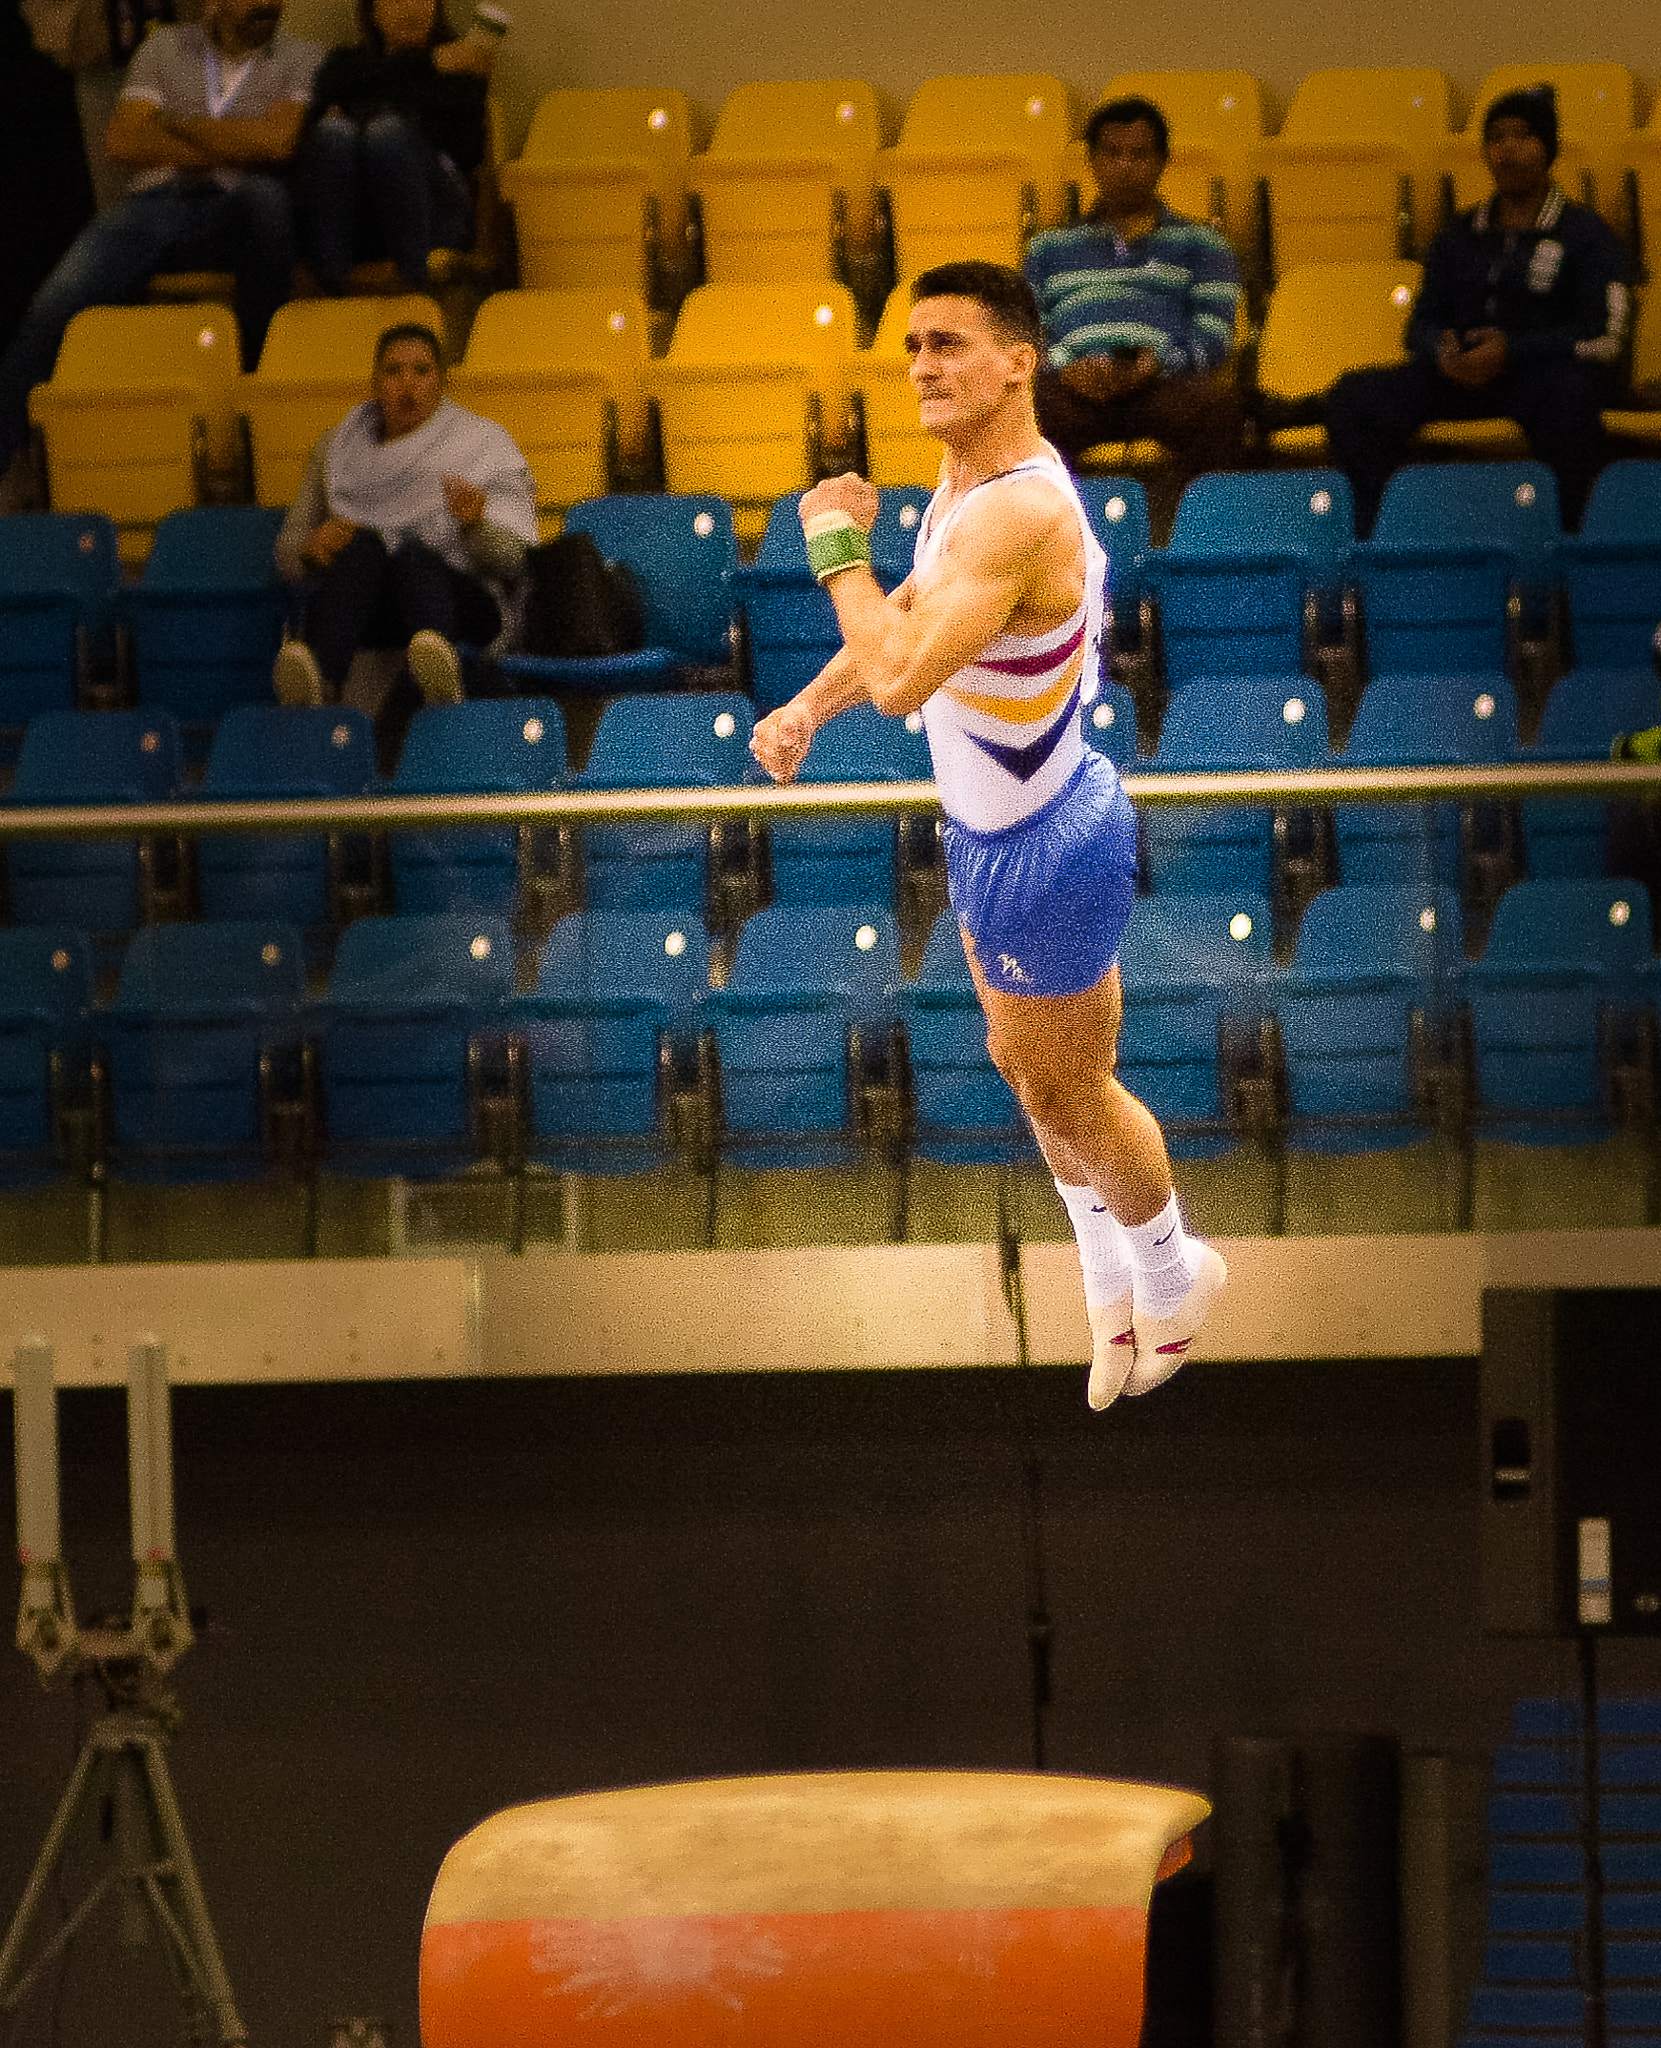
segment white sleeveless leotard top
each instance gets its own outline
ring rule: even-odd
[[[1080,704],[1097,694],[1107,561],[1063,462],[1046,452],[972,488],[992,488],[1011,477],[1042,476],[1066,496],[1076,513],[1085,553],[1085,601],[1067,622],[1034,637],[1001,632],[978,656],[929,697],[922,710],[940,799],[948,817],[976,831],[997,832],[1020,822],[1050,801],[1071,779],[1085,753]],[[970,492],[937,519],[938,490],[923,521],[915,551],[914,573],[932,566]]]

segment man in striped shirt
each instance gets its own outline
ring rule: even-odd
[[[1235,255],[1217,229],[1174,213],[1159,200],[1158,185],[1169,155],[1168,125],[1160,108],[1144,98],[1126,97],[1098,107],[1085,130],[1097,200],[1078,226],[1041,232],[1028,246],[1023,267],[1039,303],[1048,350],[1034,389],[1040,431],[1070,460],[1101,441],[1152,438],[1164,443],[1173,457],[1168,483],[1177,489],[1203,470],[1233,466],[1239,455],[1242,414],[1232,363],[1241,287]]]

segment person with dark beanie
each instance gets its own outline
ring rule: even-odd
[[[1370,534],[1388,481],[1419,427],[1430,421],[1505,417],[1524,430],[1534,454],[1555,472],[1564,524],[1576,528],[1606,451],[1599,413],[1611,400],[1631,313],[1626,256],[1612,230],[1591,210],[1570,200],[1550,176],[1559,143],[1555,95],[1548,85],[1506,93],[1485,109],[1482,151],[1495,191],[1478,206],[1457,216],[1433,241],[1406,338],[1411,360],[1401,366],[1353,371],[1338,380],[1327,401],[1327,429],[1334,460],[1351,481],[1359,534]]]

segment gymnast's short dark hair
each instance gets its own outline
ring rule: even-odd
[[[1037,301],[1025,277],[1016,269],[981,260],[964,260],[942,264],[920,274],[911,285],[912,305],[933,297],[960,297],[972,299],[983,307],[1001,339],[1028,343],[1043,356],[1045,342]]]

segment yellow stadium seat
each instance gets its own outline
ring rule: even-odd
[[[1456,208],[1478,205],[1493,189],[1481,156],[1482,124],[1488,106],[1503,94],[1547,82],[1556,88],[1560,147],[1552,175],[1570,196],[1596,208],[1615,226],[1624,228],[1624,170],[1633,157],[1636,79],[1626,65],[1604,62],[1557,64],[1507,64],[1489,73],[1477,90],[1468,127],[1445,146],[1444,159]]]
[[[909,380],[909,360],[904,345],[911,304],[910,286],[902,284],[890,294],[870,348],[857,355],[852,379],[863,403],[869,480],[880,486],[921,485],[932,487],[938,480],[942,456],[941,442],[921,428],[917,398]]]
[[[908,278],[946,261],[975,257],[1018,266],[1025,240],[1037,229],[1058,224],[1063,216],[1065,150],[1073,129],[1071,103],[1063,82],[1044,73],[940,78],[924,83],[909,106],[897,145],[878,158],[878,181],[890,191],[898,275]]]
[[[122,560],[132,564],[147,555],[154,527],[167,513],[196,504],[204,477],[235,470],[237,435],[234,395],[238,373],[238,338],[234,318],[224,306],[207,306],[92,307],[76,314],[67,327],[51,380],[31,392],[30,413],[45,439],[50,499],[55,510],[104,513],[118,525]]]
[[[1661,398],[1661,294],[1653,283],[1638,292],[1633,344],[1632,383],[1653,398]],[[1661,411],[1615,408],[1604,411],[1602,419],[1606,431],[1625,440],[1644,443],[1647,449],[1661,448]]]
[[[1144,97],[1162,109],[1171,128],[1171,155],[1161,183],[1161,195],[1176,212],[1214,223],[1226,234],[1242,256],[1251,256],[1255,225],[1253,199],[1256,176],[1255,154],[1266,130],[1264,86],[1253,76],[1241,70],[1120,72],[1106,84],[1098,104],[1130,96]],[[1083,143],[1068,149],[1069,176],[1077,172],[1082,211],[1089,209],[1094,191]]]
[[[1661,95],[1647,125],[1625,138],[1626,169],[1632,174],[1632,220],[1625,225],[1635,235],[1640,266],[1652,274],[1661,274]]]
[[[1509,460],[1526,458],[1530,453],[1527,437],[1516,423],[1508,419],[1496,417],[1490,419],[1435,421],[1420,427],[1414,438],[1414,446],[1429,452],[1475,460]]]
[[[822,457],[847,445],[856,314],[850,292],[839,283],[811,282],[802,284],[709,284],[691,291],[681,308],[667,357],[648,366],[648,387],[658,398],[662,423],[666,488],[675,493],[712,492],[752,507],[815,482]]]
[[[1404,332],[1423,273],[1417,262],[1398,261],[1300,265],[1278,281],[1270,301],[1258,345],[1257,386],[1270,400],[1301,401],[1323,395],[1344,371],[1405,361]],[[1325,427],[1310,425],[1275,429],[1267,435],[1268,450],[1277,458],[1309,464],[1325,458]]]
[[[1258,161],[1268,186],[1275,276],[1305,263],[1387,260],[1424,246],[1435,229],[1440,209],[1439,173],[1451,127],[1452,88],[1437,69],[1412,68],[1322,70],[1309,75],[1298,87],[1279,135],[1259,145]]]
[[[381,333],[395,324],[414,321],[441,332],[440,307],[426,296],[293,301],[274,316],[257,369],[240,380],[238,398],[249,425],[253,459],[255,501],[266,506],[286,506],[294,496],[313,445],[369,393],[375,343]]]
[[[881,138],[876,93],[860,80],[741,85],[724,101],[708,152],[693,159],[689,183],[701,199],[706,278],[711,282],[782,282],[839,278],[848,283],[847,253],[868,250],[875,233],[875,160]]]
[[[639,292],[572,288],[559,291],[510,291],[491,296],[479,310],[463,362],[451,375],[448,389],[457,402],[500,423],[523,449],[535,478],[539,513],[545,537],[559,530],[562,511],[579,500],[607,494],[627,475],[638,479],[646,466],[649,438],[644,374],[647,357],[647,310]]]
[[[501,168],[500,186],[516,217],[521,283],[530,289],[597,285],[639,291],[652,303],[660,303],[686,268],[686,195],[691,129],[688,101],[677,89],[556,89],[537,106],[521,157]]]

